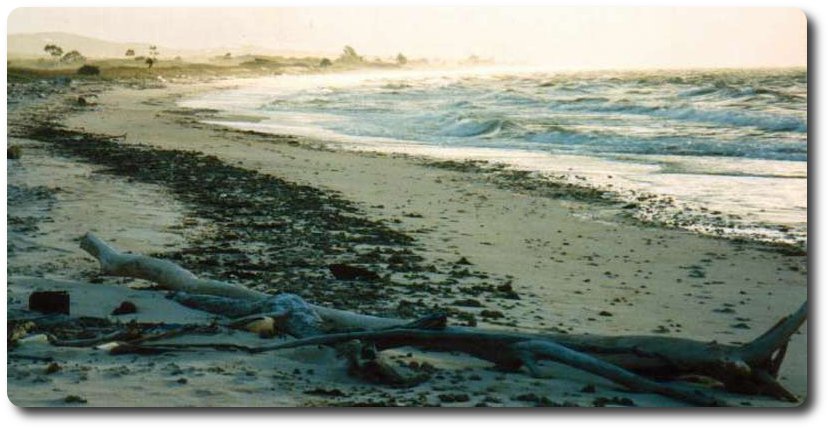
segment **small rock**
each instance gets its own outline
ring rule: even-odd
[[[86,399],[80,396],[74,395],[67,395],[64,400],[65,403],[87,403]]]
[[[493,318],[495,319],[504,317],[504,314],[502,312],[494,310],[483,310],[480,312],[480,316],[486,318]]]
[[[12,145],[8,147],[7,148],[7,159],[20,159],[22,156],[22,148],[18,145]]]
[[[117,308],[112,311],[111,315],[120,315],[136,313],[137,312],[137,308],[135,304],[129,301],[123,301]]]
[[[461,299],[453,302],[452,304],[457,306],[470,307],[483,307],[483,305],[478,301],[474,299]]]
[[[372,281],[380,279],[380,276],[375,272],[359,267],[342,264],[330,264],[328,267],[334,277],[339,280],[368,280]]]
[[[69,315],[70,311],[70,295],[65,291],[38,291],[30,294],[28,304],[29,310],[36,311],[47,314],[64,314]]]

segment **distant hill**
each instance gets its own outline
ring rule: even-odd
[[[123,58],[127,49],[133,49],[137,56],[147,55],[150,43],[144,42],[126,43],[110,41],[68,33],[56,32],[43,32],[45,33],[9,34],[7,40],[8,58],[45,58],[49,56],[43,51],[43,47],[48,44],[55,44],[59,46],[66,52],[76,50],[86,57],[95,58]],[[253,46],[249,46],[233,48],[214,48],[198,51],[167,48],[163,46],[158,46],[161,58],[168,58],[179,56],[186,58],[205,58],[222,55],[226,52],[230,52],[235,56],[247,54],[272,55],[279,55],[297,57],[316,55],[315,53],[282,49],[270,49]]]
[[[146,55],[150,44],[142,42],[130,43],[114,42],[67,33],[51,32],[47,33],[15,34],[9,34],[7,39],[8,57],[28,58],[37,57],[47,57],[47,54],[43,51],[43,47],[48,44],[55,44],[59,46],[66,52],[73,50],[77,50],[87,57],[123,57],[127,49],[134,49],[137,55]],[[159,50],[164,57],[184,54],[181,50],[176,51],[159,46]]]

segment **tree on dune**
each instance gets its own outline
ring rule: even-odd
[[[59,60],[63,63],[77,63],[82,62],[87,58],[78,51],[74,50],[67,53]]]
[[[338,59],[338,61],[345,63],[359,63],[364,61],[363,57],[359,55],[353,47],[346,45],[343,49],[342,53]]]
[[[56,45],[52,44],[48,44],[44,46],[44,51],[46,52],[56,60],[60,59],[63,54],[63,49]]]

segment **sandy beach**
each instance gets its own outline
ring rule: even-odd
[[[204,123],[224,119],[216,112],[177,106],[180,99],[230,84],[216,81],[169,83],[140,88],[123,84],[77,83],[47,94],[11,93],[9,108],[9,144],[22,147],[22,158],[8,161],[8,311],[23,310],[32,290],[68,290],[74,315],[104,318],[125,299],[136,303],[139,312],[116,318],[143,323],[208,324],[215,316],[178,305],[146,282],[99,276],[98,263],[77,247],[81,236],[90,231],[125,251],[168,258],[204,277],[232,281],[266,293],[294,292],[317,304],[385,316],[413,319],[437,309],[448,313],[451,324],[525,332],[549,331],[614,335],[656,334],[729,344],[751,341],[807,300],[807,255],[792,248],[723,239],[637,222],[627,215],[625,204],[602,199],[592,191],[552,184],[527,187],[523,175],[471,163],[447,162],[402,155],[335,150],[325,142],[297,136],[265,135]],[[28,407],[51,406],[587,406],[625,404],[648,407],[684,405],[659,395],[628,392],[601,378],[558,365],[544,365],[545,378],[493,370],[489,363],[460,354],[398,349],[383,352],[402,371],[428,373],[428,381],[402,389],[369,384],[348,376],[342,360],[329,348],[311,347],[260,354],[212,351],[113,356],[94,348],[55,347],[39,337],[23,337],[8,359],[8,395],[14,404]],[[60,148],[26,130],[27,123],[51,117],[70,131],[118,137],[113,149],[101,152]],[[807,326],[792,337],[778,379],[803,401],[809,392]],[[333,280],[326,265],[355,262],[380,273],[384,282],[362,284]],[[183,335],[175,341],[223,340],[254,345],[269,341],[249,332],[219,328],[215,332]],[[764,397],[717,393],[733,405],[796,406]],[[78,96],[94,102],[79,106]]]

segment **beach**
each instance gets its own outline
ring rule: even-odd
[[[97,263],[77,247],[80,236],[91,231],[125,251],[166,257],[204,277],[235,281],[264,293],[293,292],[322,305],[391,317],[416,318],[436,309],[448,312],[451,324],[530,332],[548,331],[613,335],[656,334],[729,344],[753,340],[808,299],[807,252],[791,246],[720,238],[635,220],[625,203],[604,197],[602,192],[573,185],[542,181],[517,171],[462,160],[450,161],[392,153],[347,150],[316,138],[242,131],[221,124],[241,120],[213,110],[180,106],[179,101],[232,85],[222,80],[210,82],[170,82],[147,86],[81,83],[46,94],[23,94],[9,107],[10,143],[22,147],[21,159],[7,161],[9,194],[8,263],[10,309],[23,307],[32,288],[69,290],[74,313],[104,317],[123,300],[135,300],[139,312],[119,318],[168,323],[209,322],[213,316],[177,305],[145,282],[99,276]],[[415,386],[396,388],[368,384],[348,376],[341,361],[331,349],[312,347],[262,354],[210,351],[143,356],[114,356],[92,348],[55,347],[34,338],[17,346],[8,362],[9,398],[18,406],[485,406],[588,406],[632,403],[638,406],[682,406],[678,402],[653,394],[627,392],[601,378],[557,365],[544,365],[547,378],[495,371],[488,363],[458,354],[399,349],[383,352],[402,369],[430,368],[430,379]],[[26,130],[27,123],[51,116],[71,133],[117,137],[108,151],[56,146]],[[793,335],[778,379],[803,400],[809,392],[807,327]],[[357,261],[382,275],[381,284],[341,283],[329,275],[326,265]],[[221,330],[213,335],[193,334],[181,339],[220,338],[253,345],[266,341],[251,333]],[[766,397],[718,393],[735,405],[792,406]],[[47,370],[50,362],[58,363],[58,371]]]

